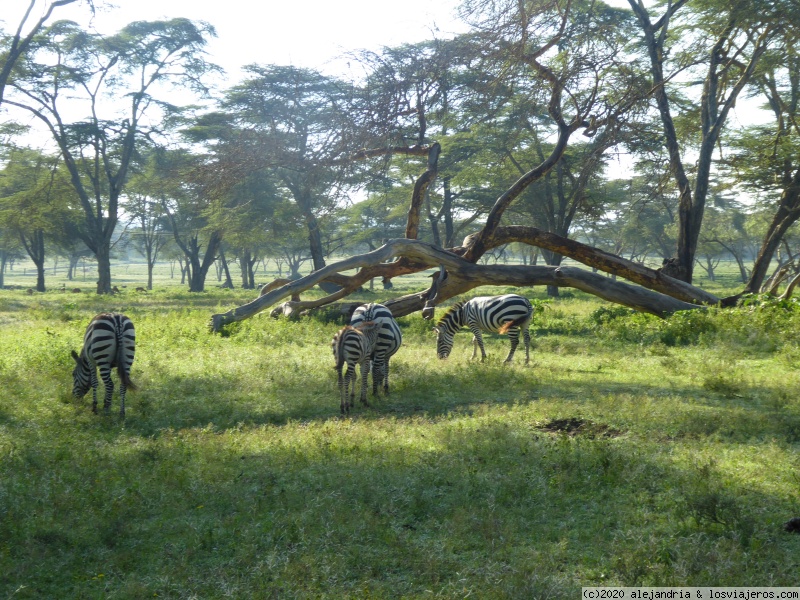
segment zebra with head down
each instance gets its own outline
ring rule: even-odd
[[[91,386],[93,394],[92,412],[97,413],[97,391],[98,383],[97,372],[98,368],[105,387],[104,409],[107,413],[110,408],[114,386],[111,376],[112,369],[116,366],[120,381],[120,416],[125,417],[125,397],[127,389],[136,390],[135,386],[130,379],[130,373],[135,353],[135,332],[133,323],[126,315],[115,313],[101,313],[93,318],[86,329],[83,346],[79,355],[74,350],[70,353],[76,363],[73,373],[73,395],[78,398],[85,396]]]
[[[525,363],[529,363],[530,332],[529,327],[532,319],[533,309],[529,299],[513,294],[492,297],[475,297],[468,301],[455,304],[441,319],[434,329],[437,333],[437,356],[441,359],[447,358],[452,350],[455,333],[465,325],[473,332],[473,360],[476,356],[479,347],[482,355],[482,361],[487,359],[481,331],[491,332],[510,335],[511,349],[504,362],[511,362],[519,343],[519,336],[522,331],[525,347]]]

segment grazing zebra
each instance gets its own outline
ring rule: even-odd
[[[371,365],[373,384],[373,395],[377,395],[378,386],[382,384],[385,395],[389,393],[389,360],[397,351],[402,343],[402,336],[401,331],[390,310],[384,305],[373,303],[357,306],[350,320],[350,325],[355,326],[363,322],[372,321],[380,324],[377,341],[373,349],[371,357]]]
[[[71,354],[76,363],[73,373],[73,393],[76,398],[83,398],[91,386],[93,393],[92,411],[97,414],[97,371],[98,367],[105,387],[104,409],[107,413],[110,408],[114,385],[111,379],[111,371],[113,367],[117,368],[120,381],[120,416],[125,417],[125,399],[126,389],[136,390],[130,379],[130,372],[135,352],[135,332],[133,323],[127,316],[115,313],[103,313],[94,317],[88,326],[84,338],[84,344],[79,356],[73,349]]]
[[[519,342],[519,335],[521,330],[524,338],[526,356],[525,363],[529,363],[529,352],[530,340],[529,327],[532,317],[532,306],[528,299],[518,295],[511,294],[495,297],[476,297],[468,301],[455,304],[449,312],[445,314],[434,329],[437,333],[437,354],[440,359],[448,358],[453,346],[455,333],[463,326],[469,327],[473,334],[473,353],[471,359],[475,358],[479,346],[484,361],[486,357],[481,331],[496,332],[502,334],[508,333],[511,343],[511,348],[505,362],[511,362]]]
[[[335,368],[338,375],[338,385],[340,393],[340,409],[342,414],[349,413],[349,409],[354,403],[356,380],[356,364],[360,365],[362,381],[360,399],[365,406],[369,406],[366,399],[367,389],[367,378],[369,370],[370,357],[374,346],[377,341],[380,324],[369,321],[355,326],[345,326],[333,337],[332,348],[336,364]],[[343,378],[342,369],[345,364],[347,365],[345,374]],[[352,382],[349,395],[350,399],[348,402],[348,388]]]

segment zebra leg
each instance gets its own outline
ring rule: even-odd
[[[385,365],[382,359],[377,359],[373,361],[372,370],[372,390],[373,396],[377,397],[379,388],[383,381]]]
[[[346,396],[345,381],[342,374],[342,370],[338,370],[337,375],[338,375],[337,382],[340,395],[340,411],[343,416],[347,410]]]
[[[377,396],[378,392],[378,383],[380,379],[381,375],[381,365],[380,361],[373,358],[373,359],[367,361],[369,365],[368,368],[371,372],[372,376],[372,390],[373,396]]]
[[[480,348],[482,357],[481,359],[482,363],[487,357],[480,329],[477,324],[469,324],[469,327],[473,334],[473,352],[472,359],[474,359],[476,355],[478,346]]]
[[[93,397],[92,410],[93,413],[97,414],[97,394],[98,380],[97,375],[96,368],[92,368],[90,375],[90,385],[91,383]]]
[[[512,361],[514,355],[519,343],[519,330],[520,329],[517,328],[509,330],[508,334],[510,341],[511,346],[510,351],[507,357],[504,362],[508,363]]]
[[[346,412],[349,412],[349,408],[354,405],[356,372],[355,374],[355,363],[348,364],[347,371],[345,378],[345,394],[348,395],[348,387],[349,389],[349,401],[346,402]]]
[[[387,395],[389,394],[389,361],[388,359],[384,362],[383,375],[383,384],[384,394]]]
[[[526,366],[529,362],[529,356],[530,338],[530,334],[528,329],[526,328],[523,332],[524,343],[525,347],[525,356],[526,354],[525,362]]]
[[[370,358],[365,358],[361,364],[361,388],[360,397],[361,403],[365,406],[369,406],[367,401],[367,397],[368,377],[370,369]],[[355,384],[353,388],[355,391]]]
[[[120,413],[120,417],[124,419],[125,417],[125,403],[126,385],[123,380],[120,383],[120,400],[121,404]]]
[[[111,376],[111,371],[110,366],[100,366],[100,375],[104,384],[105,389],[104,404],[104,410],[107,414],[111,408],[112,397],[114,386]]]

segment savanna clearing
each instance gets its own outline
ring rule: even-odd
[[[509,341],[486,335],[488,362],[469,362],[471,333],[463,329],[447,362],[436,360],[432,326],[417,315],[400,319],[405,344],[392,360],[391,393],[341,419],[330,341],[340,324],[306,318],[294,322],[270,319],[267,311],[214,336],[207,332],[209,315],[249,300],[258,292],[216,289],[198,295],[158,284],[154,292],[137,294],[129,287],[111,298],[55,291],[27,296],[22,288],[0,292],[0,598],[577,598],[582,585],[791,586],[800,571],[800,536],[783,531],[783,522],[800,515],[800,307],[793,302],[752,304],[735,310],[681,313],[664,322],[563,289],[561,299],[545,302],[544,289],[480,289],[479,293],[522,293],[544,308],[535,316],[531,364],[502,365]],[[127,419],[119,420],[117,393],[109,416],[91,414],[91,397],[72,399],[70,349],[79,350],[84,329],[94,313],[124,311],[136,324],[137,350],[132,376],[140,391],[128,394]],[[366,303],[402,294],[375,289],[360,296]]]

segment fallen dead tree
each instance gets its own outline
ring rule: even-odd
[[[676,311],[699,308],[700,304],[687,302],[665,294],[576,267],[525,266],[521,265],[480,265],[466,261],[457,254],[417,240],[395,239],[374,251],[338,262],[270,291],[247,304],[212,316],[211,329],[217,333],[226,325],[249,318],[275,305],[285,298],[308,289],[336,275],[358,268],[359,272],[352,276],[336,278],[338,282],[346,282],[344,287],[336,293],[314,301],[291,301],[283,303],[280,310],[285,316],[333,303],[350,294],[371,278],[377,276],[394,276],[443,266],[448,275],[438,288],[437,303],[487,284],[520,286],[551,285],[576,288],[615,303],[662,317]],[[385,302],[395,316],[403,316],[423,309],[431,290],[423,291]],[[393,273],[393,268],[405,273]]]

